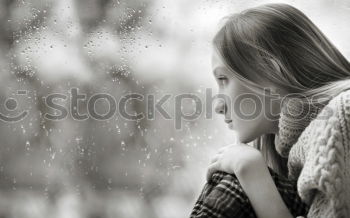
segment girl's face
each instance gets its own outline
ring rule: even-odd
[[[216,52],[213,52],[212,59],[212,67],[213,73],[219,87],[219,94],[217,103],[215,106],[215,111],[220,114],[223,114],[226,122],[228,122],[229,128],[236,131],[239,141],[243,143],[247,143],[252,141],[263,134],[270,133],[278,133],[278,121],[280,110],[280,101],[276,98],[268,97],[264,97],[263,94],[253,90],[236,78],[234,76],[224,64]],[[267,88],[273,89],[272,85],[264,84],[260,84]]]

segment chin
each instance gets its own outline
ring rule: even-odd
[[[246,144],[251,142],[255,140],[257,137],[252,135],[245,135],[237,132],[237,137],[239,142]]]

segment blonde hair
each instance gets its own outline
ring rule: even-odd
[[[214,47],[226,65],[232,72],[234,76],[246,84],[259,89],[264,88],[259,85],[259,81],[267,81],[275,85],[288,93],[295,93],[299,95],[305,104],[316,104],[325,105],[333,97],[345,90],[350,88],[350,63],[320,30],[304,13],[292,6],[280,3],[278,4],[267,4],[245,10],[239,13],[235,13],[225,17],[225,23],[216,34],[213,40]],[[265,134],[254,141],[254,146],[262,151],[266,160],[271,167],[281,174],[287,175],[286,160],[277,154],[274,144],[275,134]],[[277,64],[279,69],[275,69]]]

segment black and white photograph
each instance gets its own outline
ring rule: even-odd
[[[0,0],[0,218],[350,218],[350,0],[63,0]]]

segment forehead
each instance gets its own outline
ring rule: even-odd
[[[212,52],[211,62],[213,71],[215,74],[215,69],[222,68],[226,68],[223,62],[219,56],[216,52]]]

